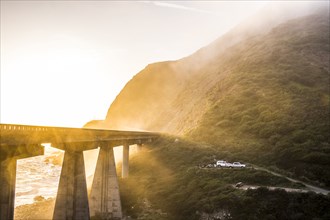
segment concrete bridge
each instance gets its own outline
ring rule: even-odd
[[[129,167],[129,146],[134,144],[141,145],[152,141],[160,135],[156,133],[128,131],[104,130],[95,129],[73,128],[34,126],[7,124],[0,124],[0,220],[12,220],[14,215],[15,188],[16,172],[16,161],[19,159],[36,156],[44,154],[43,143],[51,143],[52,146],[65,151],[53,218],[55,220],[62,220],[75,219],[79,220],[90,219],[90,216],[98,216],[102,219],[123,219],[118,182],[113,151],[113,147],[119,146],[123,146],[123,154],[122,177],[128,177]],[[90,195],[88,199],[85,173],[83,151],[98,148],[100,149]]]

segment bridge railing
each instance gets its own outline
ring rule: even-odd
[[[46,127],[32,126],[21,125],[7,124],[0,124],[0,129],[3,130],[9,130],[26,131],[46,131],[50,128]]]
[[[113,140],[111,141],[136,140],[138,139],[143,140],[154,137],[160,134],[150,132],[132,131],[108,130],[101,129],[81,128],[71,128],[57,127],[37,126],[24,125],[8,124],[0,124],[0,143],[13,145],[18,144],[62,143],[83,142],[108,141]]]

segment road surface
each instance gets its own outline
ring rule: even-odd
[[[284,177],[285,178],[292,182],[296,183],[300,183],[304,185],[305,185],[306,189],[302,189],[305,191],[312,191],[319,194],[328,195],[330,192],[330,190],[329,190],[315,186],[312,185],[302,181],[294,179],[291,178],[275,172],[269,170],[265,168],[259,167],[255,165],[251,164],[252,165],[254,169],[258,170],[262,170],[272,174],[276,176]],[[294,190],[290,188],[288,188],[286,189],[292,190]],[[278,187],[276,188],[280,188],[282,187]],[[281,188],[284,189],[286,188]]]

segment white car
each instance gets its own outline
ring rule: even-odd
[[[232,165],[232,164],[227,162],[223,160],[219,160],[216,162],[216,166],[219,167],[231,167]]]
[[[236,168],[244,168],[247,166],[244,164],[239,163],[241,162],[235,162],[231,164],[231,167]]]

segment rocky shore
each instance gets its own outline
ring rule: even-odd
[[[55,199],[53,198],[44,199],[43,197],[39,196],[35,198],[35,202],[31,204],[27,204],[19,206],[15,208],[14,219],[17,220],[51,220],[53,215],[53,212],[55,204]]]

